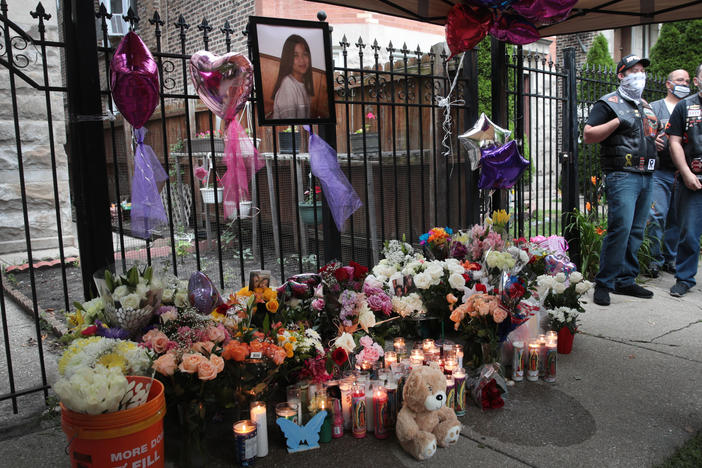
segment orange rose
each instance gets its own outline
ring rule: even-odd
[[[175,357],[172,353],[168,353],[161,356],[153,362],[152,367],[155,371],[163,375],[168,376],[173,375],[177,366]]]
[[[223,351],[222,355],[224,359],[237,361],[238,362],[244,361],[249,355],[249,349],[247,344],[232,340],[226,346]]]
[[[272,359],[276,365],[281,365],[284,361],[286,357],[286,352],[283,348],[277,347],[276,348],[273,353]]]
[[[263,346],[261,341],[256,340],[249,342],[249,347],[251,352],[260,352],[263,350]]]
[[[219,356],[212,354],[214,355],[210,355],[210,361],[215,367],[218,373],[221,372],[224,368],[224,360]]]
[[[210,354],[215,345],[213,342],[209,341],[205,342],[197,342],[192,345],[191,349],[196,352],[204,354]]]
[[[278,310],[279,304],[277,300],[271,300],[266,303],[266,308],[269,312],[274,313]]]
[[[206,381],[215,379],[218,373],[215,365],[209,360],[203,359],[200,363],[197,370],[198,376],[200,380]]]
[[[182,361],[179,367],[181,372],[190,373],[194,373],[198,371],[198,367],[201,362],[205,359],[203,355],[198,353],[184,353],[182,359]]]
[[[151,342],[153,349],[158,353],[162,353],[168,350],[168,346],[169,340],[167,336],[163,333],[159,331],[152,337]]]
[[[274,290],[270,288],[266,288],[263,293],[263,299],[267,302],[277,298],[277,292]]]

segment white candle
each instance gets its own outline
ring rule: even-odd
[[[257,401],[251,403],[250,412],[250,419],[257,425],[257,456],[262,457],[268,454],[267,424],[266,413],[266,406],[264,402]]]
[[[390,369],[392,364],[397,363],[397,353],[393,351],[386,351],[385,354],[385,367],[389,369]]]
[[[341,393],[342,415],[343,413],[344,425],[345,429],[350,430],[351,428],[351,417],[352,395],[352,383],[342,382],[339,387]]]

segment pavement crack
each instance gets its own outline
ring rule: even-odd
[[[580,334],[613,342],[626,345],[645,350],[652,352],[659,353],[668,356],[696,363],[702,363],[701,360],[689,358],[684,356],[677,355],[672,353],[663,351],[642,346],[636,343],[650,344],[654,344],[659,346],[664,344],[659,343],[655,343],[644,341],[625,340],[621,339],[592,334],[585,332],[577,332]]]
[[[464,437],[480,445],[493,451],[501,454],[507,457],[525,465],[532,468],[537,468],[537,466],[532,464],[509,453],[501,449],[486,443],[486,441],[477,439],[469,436],[462,432],[461,431],[460,436]]]
[[[693,325],[697,324],[702,323],[702,320],[699,320],[692,322],[687,325],[677,329],[671,330],[658,336],[653,338],[650,342],[653,342],[669,334],[687,329],[688,328]]]

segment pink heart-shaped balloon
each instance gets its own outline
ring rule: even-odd
[[[197,51],[190,59],[190,69],[191,79],[200,98],[210,110],[220,117],[226,120],[232,120],[244,106],[253,87],[253,68],[251,62],[244,55],[233,53],[218,56],[207,51]]]
[[[111,87],[114,103],[127,121],[136,128],[141,128],[147,121],[158,104],[159,93],[158,89],[159,83],[158,66],[148,48],[137,34],[131,31],[123,37],[116,50],[111,62]]]

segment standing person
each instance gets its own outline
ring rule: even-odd
[[[632,54],[622,58],[617,67],[617,76],[621,84],[616,91],[602,97],[593,105],[584,129],[584,143],[601,143],[600,163],[605,175],[605,190],[608,206],[608,227],[600,255],[600,268],[595,280],[594,303],[601,305],[610,305],[609,292],[643,298],[652,298],[653,292],[634,283],[639,271],[637,254],[643,240],[644,228],[651,202],[651,174],[655,169],[657,159],[655,141],[659,128],[659,122],[648,104],[641,98],[646,82],[645,68],[651,62]]]
[[[648,234],[652,241],[650,253],[652,258],[648,276],[655,278],[659,276],[659,269],[674,274],[677,247],[680,231],[677,204],[681,182],[676,180],[675,175],[676,169],[672,161],[669,150],[667,137],[659,135],[656,142],[659,146],[659,168],[653,173],[652,204],[647,222]],[[671,72],[668,76],[666,82],[667,94],[665,98],[651,103],[651,107],[659,120],[662,127],[665,127],[676,104],[689,95],[690,78],[687,71],[681,69]]]
[[[701,91],[679,102],[675,107],[670,117],[666,130],[669,140],[670,154],[675,165],[680,172],[680,178],[684,184],[680,188],[678,211],[680,218],[680,235],[676,260],[676,283],[670,289],[671,296],[680,297],[686,294],[690,288],[696,284],[695,277],[697,270],[700,251],[700,235],[702,235],[702,217],[700,213],[702,206],[702,155],[702,63],[695,72],[694,83]]]
[[[310,118],[310,97],[314,95],[310,47],[306,40],[297,34],[293,34],[286,39],[282,51],[278,76],[273,91],[274,100],[273,119]]]

